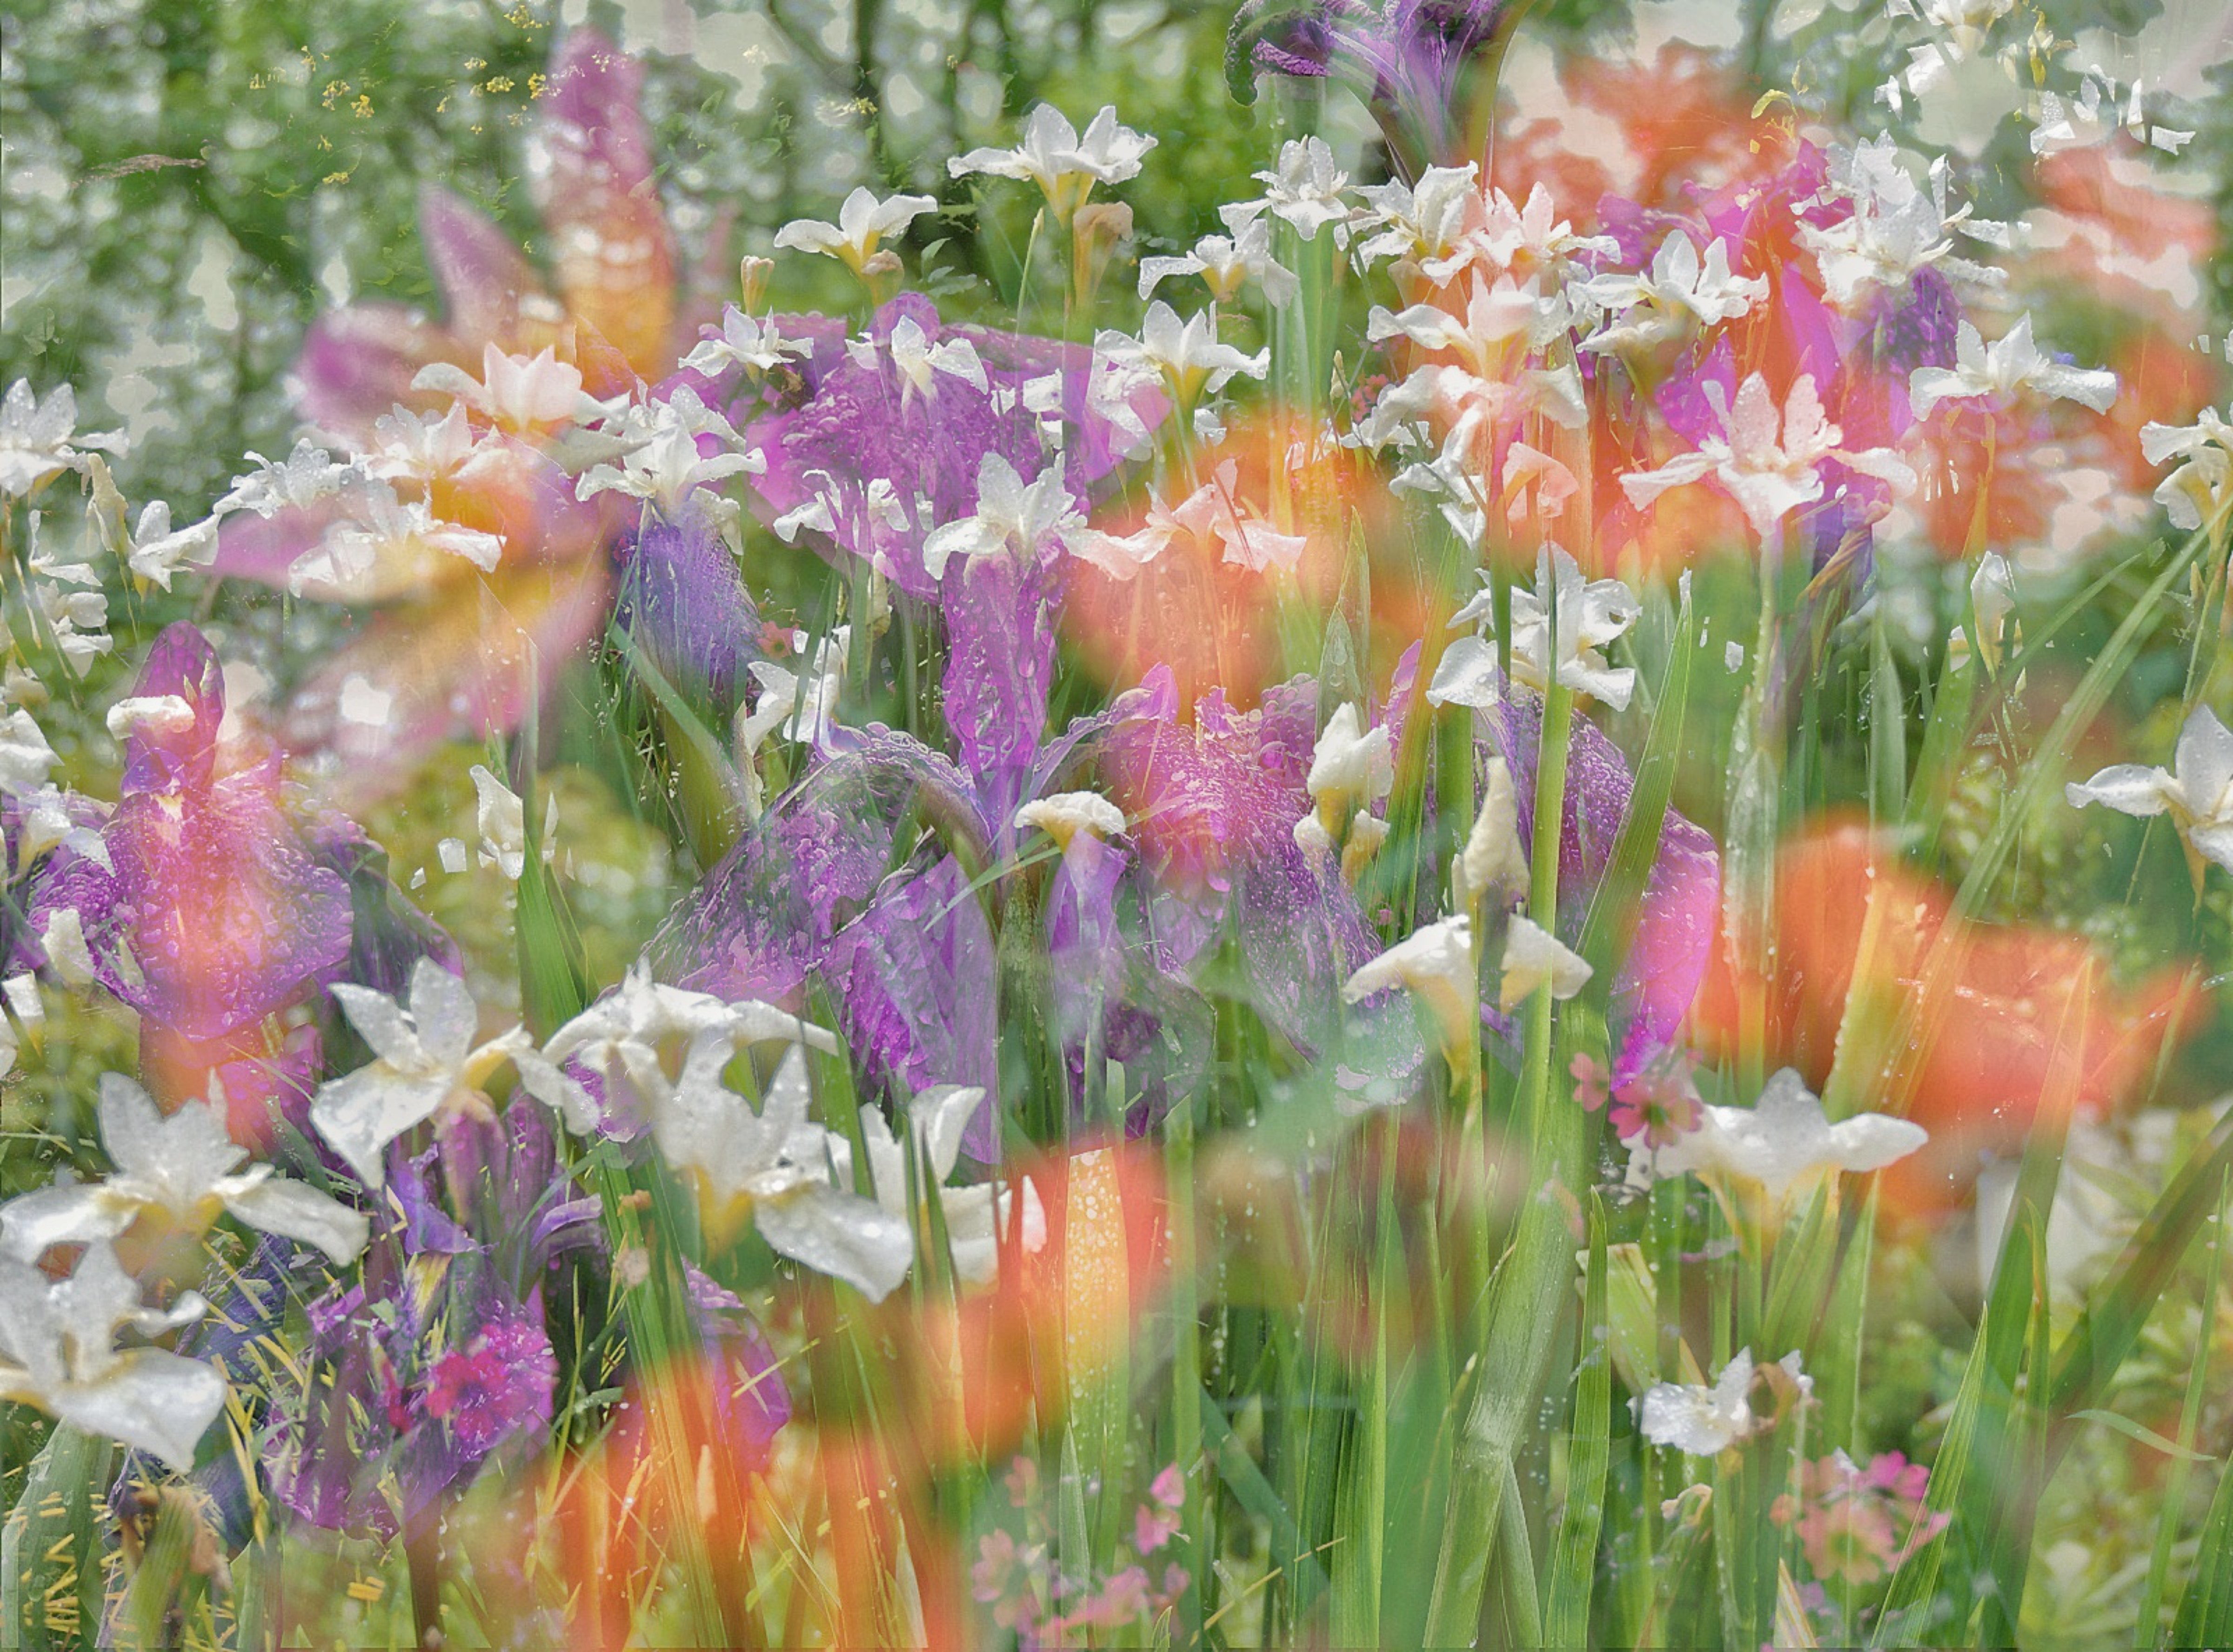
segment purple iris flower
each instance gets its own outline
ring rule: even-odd
[[[558,1366],[541,1306],[544,1278],[567,1253],[600,1244],[599,1205],[560,1171],[546,1114],[526,1103],[492,1121],[452,1120],[436,1145],[404,1165],[392,1180],[391,1219],[367,1252],[361,1281],[310,1305],[311,1375],[300,1389],[277,1394],[264,1459],[276,1496],[303,1519],[324,1528],[392,1534],[398,1527],[392,1492],[408,1522],[511,1442],[531,1447],[548,1428]]]
[[[1720,884],[1719,856],[1711,836],[1670,808],[1663,824],[1656,858],[1644,890],[1630,946],[1614,984],[1611,1022],[1614,1044],[1613,1081],[1625,1083],[1673,1042],[1706,973],[1717,927]],[[1633,794],[1634,778],[1619,748],[1593,724],[1577,717],[1569,745],[1567,785],[1559,842],[1559,934],[1570,944],[1577,943],[1591,901],[1608,869]],[[1500,710],[1481,714],[1494,746],[1501,750],[1519,798],[1533,800],[1540,737],[1541,700],[1522,686],[1505,693]],[[1517,1048],[1516,1029],[1491,1006],[1483,1019]],[[1533,855],[1533,806],[1521,807],[1518,825],[1522,847]]]
[[[1260,71],[1302,80],[1334,80],[1348,87],[1370,107],[1382,129],[1396,166],[1406,179],[1416,179],[1426,167],[1478,159],[1499,63],[1527,5],[1524,0],[1390,0],[1379,6],[1360,0],[1247,0],[1236,11],[1227,38],[1226,67],[1228,85],[1237,101],[1253,103],[1255,75]]]
[[[1035,577],[1028,569],[1006,573],[998,555],[978,559],[964,574],[955,610],[966,637],[980,593],[988,594],[981,645],[960,643],[947,680],[958,746],[980,766],[973,771],[904,733],[880,726],[833,730],[803,779],[774,801],[655,935],[648,952],[659,978],[733,1000],[754,998],[805,1011],[811,984],[830,992],[838,1024],[872,1088],[959,1083],[999,1094],[999,969],[992,927],[963,864],[990,865],[1013,851],[1017,804],[1052,790],[1088,759],[1088,747],[1128,721],[1169,712],[1169,683],[1134,693],[1041,745],[1051,654],[999,649],[1000,615]],[[998,1137],[989,1099],[964,1140],[971,1155],[989,1161],[998,1155]],[[913,820],[920,837],[899,842],[899,823]]]
[[[1113,730],[1101,758],[1111,790],[1132,818],[1141,851],[1142,959],[1167,980],[1194,984],[1216,964],[1227,938],[1241,989],[1269,1024],[1305,1057],[1327,1053],[1345,1036],[1339,989],[1348,976],[1381,949],[1336,867],[1314,866],[1294,841],[1293,826],[1312,807],[1305,784],[1316,738],[1317,685],[1305,675],[1267,690],[1256,709],[1237,712],[1216,689],[1197,700],[1192,727],[1177,722],[1174,696],[1154,720],[1138,719]],[[1382,1052],[1375,1065],[1407,1064],[1417,1056],[1406,1007],[1400,1015],[1349,1017],[1350,1030],[1390,1031],[1399,1050]]]
[[[81,927],[95,979],[143,1018],[143,1063],[159,1096],[204,1095],[207,1071],[264,1050],[264,1021],[340,974],[350,954],[353,913],[348,883],[318,855],[309,823],[282,779],[277,754],[219,747],[225,696],[217,654],[199,631],[185,621],[168,628],[153,644],[133,693],[148,709],[127,732],[120,797],[99,833],[106,859],[65,844],[39,873],[28,907],[35,936],[72,913]],[[235,1091],[237,1125],[251,1099]]]
[[[614,620],[668,681],[687,693],[706,696],[725,723],[734,712],[746,667],[762,657],[760,615],[713,521],[704,510],[691,508],[674,524],[648,515],[640,533],[620,549],[620,589]]]
[[[828,507],[835,544],[884,572],[900,590],[920,600],[935,600],[939,587],[922,566],[921,543],[934,527],[969,517],[976,511],[979,468],[986,454],[998,454],[1028,481],[1046,462],[1038,402],[1063,430],[1067,477],[1075,486],[1096,482],[1118,462],[1122,438],[1085,404],[1092,354],[1084,347],[943,322],[928,297],[908,292],[877,310],[859,353],[818,336],[804,372],[803,398],[742,423],[751,406],[731,409],[747,440],[767,461],[754,490],[776,520],[819,500]],[[933,372],[928,389],[915,385],[895,361],[891,347],[896,332],[911,325],[927,347],[954,340],[971,344],[984,370],[984,387],[957,373]],[[1151,425],[1163,411],[1159,402],[1135,409]]]

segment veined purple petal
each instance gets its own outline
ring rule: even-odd
[[[1117,440],[1102,420],[1084,411],[1091,354],[1080,348],[974,328],[947,328],[926,296],[904,293],[878,310],[869,333],[880,353],[874,366],[864,366],[840,348],[820,344],[804,373],[809,391],[804,402],[763,413],[745,432],[768,464],[755,489],[771,516],[779,516],[819,498],[830,504],[837,546],[881,569],[906,595],[935,601],[939,588],[923,568],[920,544],[934,527],[974,514],[980,466],[986,454],[998,454],[1028,481],[1047,463],[1038,417],[1022,404],[1022,387],[1032,379],[1060,374],[1068,475],[1077,483],[1091,481],[1115,463]],[[895,328],[911,320],[933,345],[950,336],[971,341],[985,367],[988,388],[982,390],[954,374],[935,374],[928,393],[910,387],[883,351]]]
[[[1659,849],[1649,878],[1629,950],[1615,985],[1616,1005],[1626,1007],[1627,1022],[1613,1064],[1612,1083],[1624,1084],[1676,1040],[1705,974],[1719,926],[1720,860],[1711,836],[1670,809],[1663,824]]]
[[[1717,384],[1722,408],[1733,406],[1737,384],[1733,346],[1726,335],[1716,341],[1714,349],[1702,361],[1689,361],[1665,379],[1653,395],[1658,408],[1671,430],[1695,446],[1709,437],[1723,437],[1725,433],[1705,387]]]
[[[724,722],[733,712],[745,667],[760,657],[758,613],[713,523],[702,510],[690,510],[678,524],[653,519],[633,543],[623,548],[616,621],[679,690],[706,694]]]
[[[122,796],[101,834],[114,870],[65,847],[49,861],[31,898],[32,928],[41,933],[54,913],[75,908],[102,985],[164,1029],[200,1041],[259,1020],[339,969],[348,955],[353,920],[348,888],[339,875],[311,857],[283,803],[276,764],[268,762],[218,777],[214,738],[224,716],[224,686],[213,649],[192,626],[179,623],[160,636],[134,690],[138,695],[184,698],[195,714],[191,725],[158,734],[143,725],[128,737]]]
[[[342,979],[400,998],[405,993],[414,966],[420,958],[430,958],[452,974],[463,975],[464,963],[455,941],[441,926],[414,905],[391,879],[387,851],[369,838],[352,818],[329,811],[315,817],[303,828],[306,846],[317,863],[338,875],[348,888],[353,914],[350,952]]]
[[[518,332],[522,299],[543,295],[542,283],[512,237],[476,208],[449,190],[433,184],[421,189],[419,216],[422,245],[444,296],[449,328],[462,339],[507,341]]]
[[[1315,733],[1315,685],[1299,677],[1269,692],[1256,709],[1236,712],[1216,690],[1196,704],[1195,727],[1144,719],[1112,728],[1103,745],[1103,767],[1113,793],[1130,815],[1154,894],[1149,907],[1151,955],[1159,967],[1189,979],[1208,966],[1228,927],[1234,943],[1231,962],[1260,1012],[1301,1051],[1328,1049],[1342,1026],[1339,986],[1378,949],[1338,872],[1314,870],[1294,842],[1292,828],[1311,806],[1304,785]]]
[[[166,628],[153,643],[134,686],[134,697],[182,699],[193,712],[193,722],[185,729],[153,731],[143,722],[125,740],[124,794],[207,787],[214,771],[216,740],[225,712],[223,673],[214,649],[195,627],[182,621]]]
[[[950,647],[943,682],[945,714],[964,766],[973,781],[983,816],[996,836],[1006,834],[1021,802],[1045,730],[1056,647],[1052,599],[1057,575],[1050,559],[1025,561],[1006,551],[971,560],[947,573],[943,602]]]
[[[365,302],[329,312],[313,322],[290,374],[290,388],[296,410],[316,427],[363,446],[372,440],[374,424],[397,404],[417,407],[439,406],[439,400],[411,388],[419,369],[433,361],[451,361],[478,375],[481,367],[477,353],[450,330],[420,318],[398,304]]]
[[[549,1426],[557,1364],[544,1326],[539,1298],[533,1296],[519,1308],[499,1307],[465,1343],[438,1357],[430,1370],[424,1404],[427,1416],[444,1421],[461,1458],[478,1461],[510,1438]]]
[[[777,1362],[762,1329],[740,1298],[686,1262],[686,1285],[705,1343],[727,1364],[726,1380],[713,1383],[713,1401],[722,1438],[739,1448],[745,1467],[756,1470],[765,1466],[775,1435],[791,1419],[792,1407]]]
[[[1614,984],[1612,1018],[1618,1045],[1616,1076],[1631,1076],[1670,1042],[1704,978],[1716,928],[1719,896],[1719,857],[1711,836],[1670,808],[1663,823],[1657,853],[1643,895],[1634,938]],[[1578,940],[1590,900],[1605,875],[1633,793],[1633,777],[1620,749],[1589,719],[1576,718],[1569,746],[1567,788],[1560,836],[1559,933],[1571,944]],[[1541,700],[1524,688],[1507,691],[1499,712],[1489,713],[1521,805],[1518,824],[1522,848],[1533,855],[1533,807],[1540,736]]]
[[[876,754],[855,751],[835,756],[772,803],[706,877],[670,914],[647,949],[659,979],[731,999],[756,998],[803,1011],[803,988],[836,932],[863,910],[889,864],[893,827],[927,776],[940,778],[971,822],[976,817],[967,784],[949,763],[902,734],[868,731]]]
[[[903,870],[884,881],[863,914],[835,936],[826,953],[825,972],[840,998],[844,1033],[874,1083],[895,1083],[912,1093],[941,1083],[982,1086],[987,1097],[965,1135],[965,1147],[974,1157],[996,1158],[999,1141],[993,1106],[999,1087],[996,963],[990,927],[958,862],[948,855],[924,871]]]

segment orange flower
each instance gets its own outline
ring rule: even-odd
[[[1829,817],[1787,844],[1777,864],[1773,965],[1735,957],[1737,940],[1726,931],[1695,1013],[1700,1031],[1726,1056],[1741,1049],[1748,1019],[1765,1031],[1764,1066],[1794,1065],[1817,1089],[1826,1080],[1853,992],[1864,994],[1854,1032],[1884,1060],[1861,1079],[1870,1109],[1910,1116],[1931,1132],[1930,1147],[1886,1175],[1896,1201],[1923,1212],[1950,1206],[1974,1172],[1980,1148],[2014,1149],[2043,1110],[2108,1111],[2129,1100],[2190,1007],[2191,984],[2168,969],[2129,989],[2110,984],[2103,960],[2084,940],[2034,927],[1989,926],[1957,917],[1942,885],[1901,867],[1891,848],[1856,819]]]

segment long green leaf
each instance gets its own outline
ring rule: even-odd
[[[2198,1339],[2182,1407],[2175,1459],[2166,1476],[2148,1578],[2136,1620],[2135,1646],[2153,1646],[2159,1634],[2163,1604],[2167,1593],[2170,1564],[2184,1508],[2192,1444],[2197,1431],[2210,1368],[2210,1337]],[[2219,1299],[2229,1221],[2233,1221],[2233,1176],[2222,1177],[2216,1233],[2199,1298],[2206,1322]]]
[[[2108,643],[2073,689],[2049,730],[2028,760],[1956,894],[1955,910],[1965,916],[1978,910],[2027,823],[2045,797],[2060,790],[2067,758],[2119,682],[2123,680],[2156,621],[2158,608],[2207,543],[2206,537],[2197,532],[2175,554],[2122,621]]]
[[[1232,1428],[1221,1406],[1203,1389],[1200,1399],[1203,1447],[1221,1480],[1244,1510],[1268,1525],[1274,1552],[1294,1552],[1301,1573],[1294,1581],[1298,1618],[1306,1616],[1327,1586],[1327,1577],[1317,1557],[1300,1544],[1299,1529],[1292,1512]]]
[[[1598,1536],[1603,1519],[1610,1446],[1611,1362],[1608,1319],[1608,1272],[1605,1220],[1601,1199],[1592,1193],[1590,1212],[1590,1244],[1582,1323],[1583,1346],[1570,1440],[1567,1498],[1556,1538],[1543,1627],[1544,1645],[1557,1648],[1584,1648],[1589,1644],[1590,1609]]]
[[[1691,603],[1686,589],[1675,621],[1672,652],[1643,757],[1637,764],[1629,808],[1616,840],[1608,869],[1592,898],[1583,927],[1579,950],[1595,970],[1589,990],[1600,1005],[1609,1003],[1619,955],[1625,952],[1658,847],[1680,763],[1696,647]]]
[[[2223,1468],[2199,1538],[2194,1572],[2181,1603],[2173,1629],[2172,1643],[2183,1647],[2202,1647],[2233,1639],[2233,1463]]]
[[[2111,1380],[2132,1350],[2193,1236],[2217,1209],[2225,1175],[2233,1168],[2233,1115],[2220,1122],[2191,1163],[2164,1192],[2127,1243],[2119,1264],[2100,1286],[2061,1345],[2047,1397],[2047,1410],[2059,1422],[2050,1440],[2050,1460],[2059,1456],[2070,1427],[2067,1420],[2079,1411],[2099,1408]]]
[[[99,1635],[103,1593],[102,1549],[93,1511],[104,1493],[114,1448],[111,1441],[58,1423],[29,1467],[16,1503],[0,1531],[0,1644],[29,1652],[62,1652],[94,1643]]]

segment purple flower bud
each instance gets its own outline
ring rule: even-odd
[[[260,1020],[338,972],[348,955],[353,917],[347,884],[311,855],[290,812],[275,758],[220,773],[216,737],[225,712],[224,685],[213,648],[195,628],[181,621],[160,636],[134,689],[135,698],[182,700],[192,719],[174,726],[143,719],[128,733],[120,799],[101,834],[111,866],[64,846],[41,876],[29,908],[35,933],[57,913],[75,909],[84,931],[97,979],[157,1025],[190,1039],[208,1040]]]

